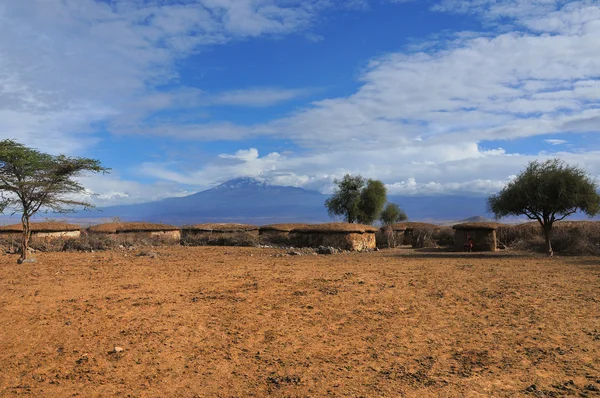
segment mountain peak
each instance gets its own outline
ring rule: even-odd
[[[267,186],[267,182],[251,177],[240,177],[221,183],[213,189],[221,190],[225,190],[251,188],[263,188]]]

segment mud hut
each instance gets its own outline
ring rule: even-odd
[[[500,224],[496,223],[482,223],[477,222],[473,223],[464,223],[455,225],[452,227],[455,231],[455,249],[460,251],[464,250],[469,235],[473,241],[473,246],[472,250],[478,252],[495,252],[497,249],[497,241],[496,230]]]
[[[268,244],[290,246],[295,246],[298,239],[296,231],[301,228],[305,228],[309,224],[272,224],[259,227],[259,236],[261,243]]]
[[[398,242],[402,242],[401,245],[413,245],[413,241],[419,238],[417,235],[425,233],[431,235],[437,231],[441,230],[441,226],[435,224],[420,222],[404,222],[396,224],[392,226],[395,231],[402,231],[402,241],[400,241],[398,236]],[[415,235],[416,230],[417,234]]]
[[[359,251],[376,249],[376,241],[375,234],[378,229],[367,225],[343,223],[329,223],[327,224],[318,224],[297,228],[294,232],[296,240],[303,246],[312,247],[317,247],[321,246],[332,247],[343,250]]]
[[[59,222],[30,222],[31,236],[32,238],[55,239],[62,239],[79,238],[81,226],[77,225]],[[20,237],[23,230],[22,223],[10,225],[0,227],[0,237],[7,239]]]
[[[91,235],[95,234],[133,241],[141,239],[148,239],[165,243],[170,243],[179,242],[181,238],[181,233],[179,227],[165,224],[157,224],[141,222],[118,222],[114,223],[108,223],[95,225],[91,226],[87,229],[87,233]]]
[[[205,245],[222,246],[256,246],[258,243],[259,231],[259,227],[254,225],[234,223],[207,223],[185,226],[182,229],[182,244],[189,246],[201,246]]]

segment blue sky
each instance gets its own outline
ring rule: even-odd
[[[557,157],[583,166],[594,176],[600,176],[600,6],[598,0],[436,0],[424,1],[360,0],[343,1],[324,0],[27,0],[0,3],[0,138],[13,138],[44,151],[99,158],[113,173],[83,179],[97,205],[139,202],[193,193],[234,177],[251,176],[280,185],[290,185],[329,192],[334,178],[350,173],[383,180],[391,193],[410,195],[480,195],[496,192],[533,158]]]

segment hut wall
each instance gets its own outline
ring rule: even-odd
[[[342,233],[310,234],[317,247],[320,246],[334,247],[342,250],[359,251],[376,249],[376,242],[375,233]]]
[[[77,231],[72,231],[50,232],[33,232],[31,237],[37,238],[60,239],[79,238],[81,233],[78,229]]]
[[[311,233],[297,232],[291,232],[289,236],[289,242],[291,246],[298,247],[317,247],[322,245],[322,240],[320,244],[318,241],[319,237],[313,237]]]
[[[164,240],[168,240],[179,241],[181,238],[181,231],[179,230],[172,230],[170,231],[151,231],[150,233],[150,237],[158,238]]]
[[[62,239],[79,238],[81,233],[78,229],[75,231],[70,231],[48,232],[32,232],[31,235],[32,238],[57,239]],[[13,239],[20,239],[22,235],[22,232],[9,232],[0,234],[0,238],[12,240]]]
[[[260,242],[265,244],[284,245],[290,245],[291,241],[291,236],[290,232],[286,231],[268,230],[261,230],[259,234]]]
[[[496,230],[484,230],[480,229],[472,230],[467,230],[457,229],[455,232],[455,249],[462,251],[467,240],[467,236],[470,235],[473,241],[473,252],[495,252],[497,249],[497,245]]]

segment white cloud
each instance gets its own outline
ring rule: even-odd
[[[579,17],[584,13],[591,15],[600,12],[600,6],[575,3],[556,12],[565,20],[572,21],[573,29],[559,34],[511,32],[493,35],[489,33],[458,36],[450,42],[440,42],[446,47],[428,52],[393,53],[372,60],[359,79],[362,85],[352,96],[319,100],[290,116],[259,125],[249,126],[224,125],[228,133],[225,138],[237,139],[258,136],[285,137],[306,148],[323,150],[335,145],[348,149],[359,148],[370,150],[378,146],[393,147],[409,146],[426,149],[433,141],[475,143],[486,140],[513,139],[545,134],[596,132],[600,130],[600,99],[598,95],[600,71],[596,66],[600,64],[600,25]],[[181,127],[183,137],[205,139],[216,126],[196,124]],[[548,12],[534,12],[523,3],[529,23],[547,18]],[[148,133],[160,134],[162,132],[150,129]],[[537,4],[545,11],[544,1]],[[483,1],[484,6],[491,6],[491,2]]]
[[[191,54],[204,45],[221,44],[234,40],[265,35],[281,35],[306,28],[327,3],[320,0],[295,1],[257,0],[205,0],[174,2],[136,0],[105,2],[90,0],[33,0],[3,2],[0,6],[0,103],[3,114],[0,118],[0,138],[16,138],[28,145],[42,145],[52,151],[72,152],[95,141],[82,135],[96,132],[90,125],[107,122],[119,132],[135,130],[140,120],[155,111],[170,107],[183,106],[190,93],[184,89],[169,93],[157,93],[153,87],[176,80],[175,61]],[[271,90],[257,99],[260,105],[282,101],[299,93]],[[238,103],[242,97],[244,93],[238,93]]]
[[[559,139],[546,139],[545,142],[551,145],[562,145],[568,143],[568,141]]]
[[[222,154],[218,156],[221,158],[230,159],[234,159],[247,162],[255,160],[259,158],[259,154],[257,149],[255,148],[251,148],[247,150],[238,150],[234,155],[226,154]]]
[[[257,107],[264,107],[292,100],[305,95],[309,93],[309,90],[303,89],[287,89],[265,88],[254,88],[256,89],[236,90],[221,93],[208,100],[210,104]]]

